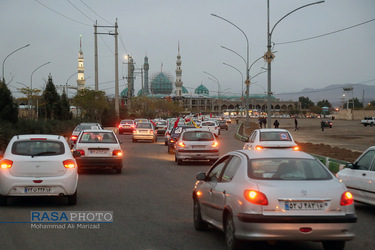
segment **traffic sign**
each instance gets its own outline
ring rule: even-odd
[[[275,56],[271,51],[267,51],[264,55],[263,57],[265,61],[268,61],[266,62],[271,63],[275,57]]]

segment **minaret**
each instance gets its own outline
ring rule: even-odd
[[[176,96],[181,97],[182,95],[182,87],[183,83],[181,79],[182,74],[181,63],[180,49],[180,45],[178,41],[178,52],[176,64],[177,65],[176,72],[176,80],[175,84],[176,90]]]
[[[150,94],[149,89],[149,74],[148,76],[149,66],[147,54],[144,58],[144,91],[143,89],[142,95],[145,95],[146,96]]]
[[[84,75],[84,68],[85,70],[84,63],[84,59],[82,50],[82,46],[81,35],[80,37],[80,48],[78,60],[78,68],[77,66],[78,73],[77,86],[77,90],[81,90],[85,88],[85,83],[86,81]]]

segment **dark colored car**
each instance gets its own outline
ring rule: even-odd
[[[174,127],[171,131],[170,136],[168,142],[168,153],[170,154],[174,153],[175,149],[175,145],[176,141],[178,141],[180,135],[184,129],[189,128],[195,128],[195,126],[189,125],[181,125],[183,126]]]
[[[119,128],[119,134],[128,133],[132,133],[134,129],[135,125],[135,122],[132,120],[122,120],[119,125],[118,130]]]
[[[228,125],[226,121],[225,120],[221,120],[220,122],[219,120],[219,128],[222,129],[228,130]]]
[[[324,127],[327,127],[332,128],[333,124],[334,123],[330,120],[323,120],[324,124]]]
[[[164,135],[166,131],[168,126],[168,122],[163,120],[164,121],[157,121],[156,124],[157,133],[158,135],[160,134]]]

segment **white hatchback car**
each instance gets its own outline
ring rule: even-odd
[[[369,148],[358,157],[354,163],[348,163],[346,167],[338,172],[336,175],[347,187],[353,194],[355,201],[368,204],[375,205],[375,145]]]
[[[248,149],[250,150],[266,148],[293,148],[294,150],[298,150],[298,147],[289,131],[284,129],[255,129],[249,137],[247,141],[244,145],[243,149]]]
[[[0,162],[0,205],[7,205],[7,197],[18,196],[66,196],[68,199],[68,205],[74,205],[77,201],[77,185],[78,181],[77,166],[75,159],[74,159],[67,142],[63,136],[55,135],[17,135],[12,138],[9,143]]]
[[[344,249],[345,242],[354,238],[352,227],[357,219],[352,195],[347,189],[319,160],[304,152],[280,149],[265,149],[261,150],[242,150],[230,152],[222,157],[211,167],[207,173],[199,173],[193,192],[194,210],[194,225],[196,230],[205,230],[209,224],[224,231],[227,244],[230,249],[234,249],[240,240],[250,240],[275,241],[279,240],[314,241],[322,241],[324,249]]]
[[[209,129],[217,138],[220,134],[220,127],[218,123],[218,122],[211,120],[213,121],[203,121],[200,126],[202,128],[204,128]]]
[[[214,163],[219,157],[219,153],[220,149],[219,144],[215,137],[213,133],[206,129],[189,128],[182,132],[175,144],[175,161],[179,164],[177,165],[182,165],[184,160],[205,160]]]
[[[74,152],[79,152],[80,156],[76,158],[79,170],[84,169],[114,169],[118,175],[122,172],[123,162],[123,152],[120,145],[121,142],[117,139],[116,134],[111,130],[85,130],[81,132],[73,149]]]

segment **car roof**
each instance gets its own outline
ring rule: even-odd
[[[196,127],[192,128],[189,127],[185,128],[183,132],[209,132],[211,133],[209,129],[203,128],[194,128]]]
[[[95,129],[97,130],[93,130],[89,129],[91,130],[83,130],[80,132],[92,132],[105,133],[109,132],[113,133],[113,131],[111,130],[101,130]]]
[[[60,135],[43,134],[24,134],[22,135],[15,135],[14,138],[17,139],[23,140],[25,139],[38,138],[55,139],[59,140],[64,139],[64,137]]]
[[[270,158],[268,159],[275,158],[287,158],[308,159],[314,159],[316,158],[307,153],[300,151],[296,151],[289,149],[270,149],[264,148],[266,149],[258,150],[238,150],[234,152],[239,152],[246,155],[246,156],[251,159],[255,159]]]
[[[285,129],[257,129],[255,130],[262,132],[260,133],[267,132],[288,132],[289,134],[289,131]]]

